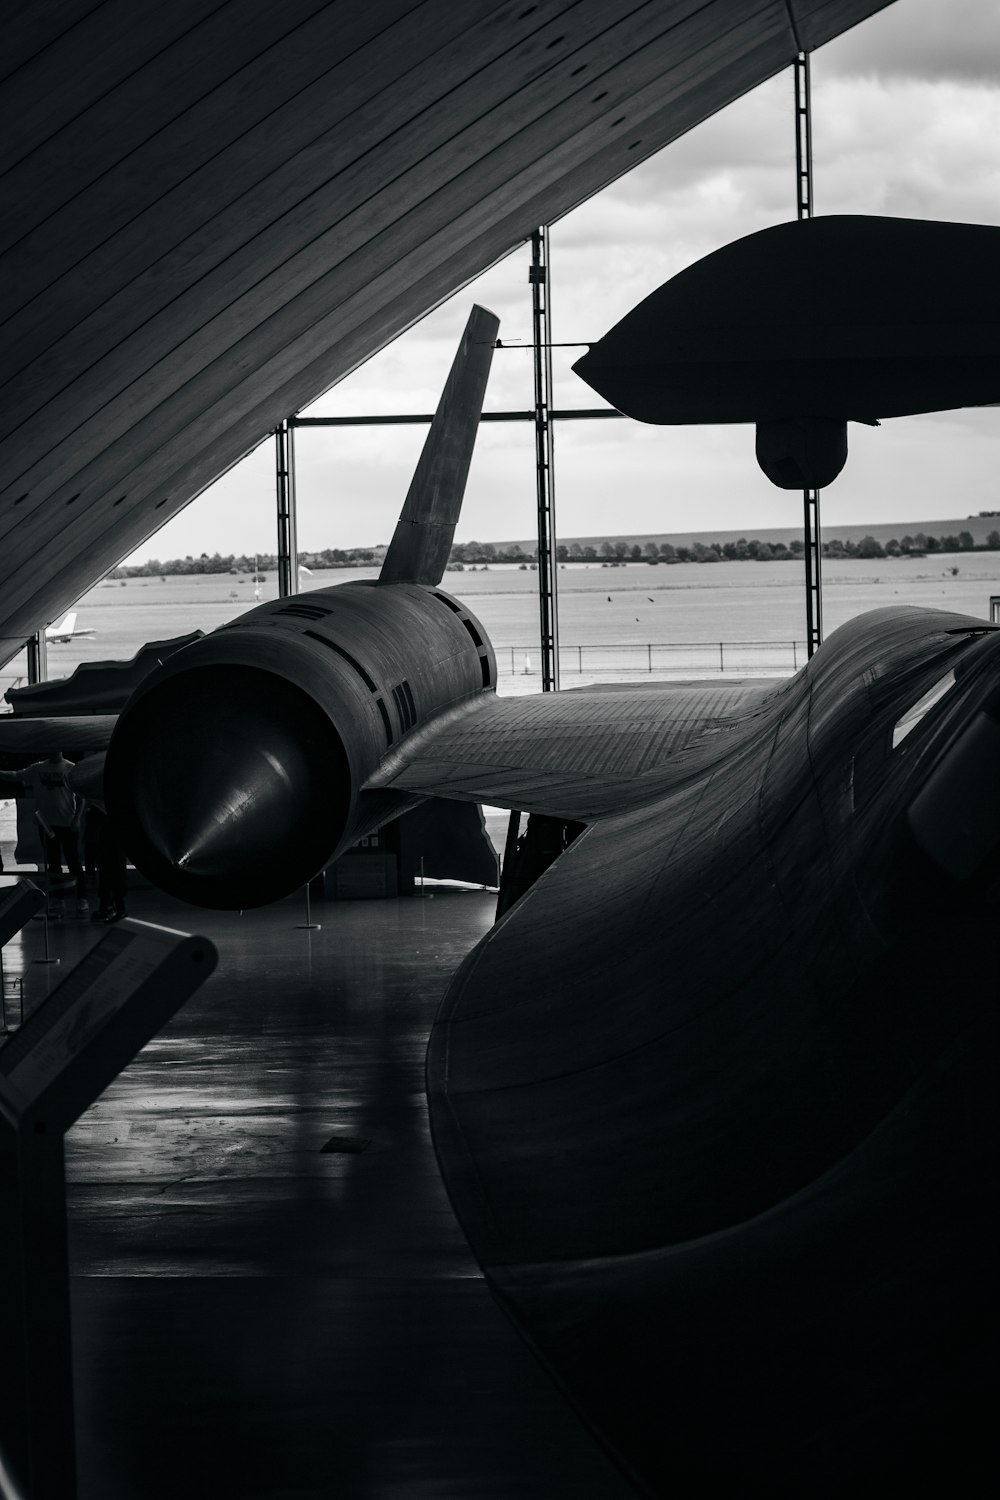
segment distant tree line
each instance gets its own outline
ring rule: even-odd
[[[649,540],[642,544],[606,540],[598,546],[573,543],[557,545],[557,559],[561,562],[597,562],[615,567],[630,562],[665,563],[790,560],[802,557],[804,542],[794,537],[788,544],[741,537],[723,543],[679,545]],[[960,552],[1000,550],[1000,530],[991,530],[984,543],[976,543],[970,532],[966,531],[935,537],[920,532],[881,542],[869,535],[855,541],[832,538],[823,541],[822,552],[826,558],[879,558]],[[109,576],[114,579],[203,574],[254,575],[255,565],[260,573],[277,568],[277,554],[215,554],[165,560],[151,559],[144,563],[117,567]],[[452,569],[501,563],[528,564],[536,558],[537,549],[524,550],[518,543],[508,546],[473,541],[453,544],[449,565]],[[298,553],[299,563],[316,570],[380,565],[386,551],[385,545],[367,548],[332,548]]]
[[[557,559],[561,562],[599,562],[613,565],[631,562],[659,563],[791,560],[803,556],[804,541],[794,537],[788,544],[740,537],[734,540],[709,545],[696,541],[688,545],[676,545],[666,542],[628,543],[624,541],[605,541],[598,546],[573,543],[557,545]],[[856,541],[831,538],[822,542],[823,556],[872,558],[925,555],[931,553],[982,550],[1000,550],[1000,530],[991,531],[984,543],[977,544],[970,532],[964,530],[959,533],[936,537],[920,533],[890,539],[883,543],[870,535]],[[451,565],[488,564],[495,561],[519,563],[536,558],[536,548],[526,553],[518,545],[508,548],[473,541],[454,545],[451,554]]]
[[[277,568],[277,554],[241,555],[203,552],[200,556],[166,560],[152,559],[140,564],[116,567],[109,576],[114,579],[141,577],[213,574],[253,575],[256,567],[260,573]],[[386,551],[385,545],[371,548],[327,549],[313,552],[301,551],[297,554],[299,564],[318,570],[369,566],[380,563]]]

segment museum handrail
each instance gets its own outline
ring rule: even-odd
[[[766,670],[772,672],[795,672],[806,661],[806,646],[803,640],[760,640],[756,641],[713,641],[560,643],[560,671],[567,674],[606,671],[632,671],[648,675],[658,671],[676,671],[717,674],[732,670]],[[518,676],[538,675],[538,648],[536,642],[494,645],[499,671]],[[616,665],[608,664],[613,655]]]

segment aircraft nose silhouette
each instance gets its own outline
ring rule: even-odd
[[[172,893],[197,904],[232,909],[263,904],[289,893],[318,871],[335,846],[346,820],[351,788],[345,753],[337,731],[308,695],[276,675],[256,668],[206,666],[179,673],[153,688],[122,716],[109,751],[106,779],[109,810],[137,867]]]

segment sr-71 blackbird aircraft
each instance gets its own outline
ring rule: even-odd
[[[264,605],[176,654],[137,688],[113,734],[106,765],[106,799],[137,865],[168,892],[208,907],[250,907],[288,894],[367,830],[427,795],[491,802],[529,813],[528,834],[550,862],[469,956],[450,985],[430,1041],[427,1082],[435,1144],[452,1202],[497,1299],[640,1492],[655,1495],[809,1496],[884,1495],[911,1484],[967,1495],[986,1491],[993,1465],[996,934],[1000,864],[1000,635],[984,621],[928,609],[885,609],[846,624],[787,682],[683,684],[496,698],[494,655],[480,623],[439,585],[461,503],[497,322],[474,308],[377,584],[348,583]]]

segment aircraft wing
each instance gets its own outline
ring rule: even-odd
[[[733,734],[745,732],[780,684],[759,680],[675,683],[583,689],[525,697],[484,696],[414,737],[384,762],[366,785],[366,790],[387,789],[480,802],[585,822],[637,805],[661,793],[730,748]]]
[[[106,750],[117,718],[114,714],[100,715],[23,717],[8,714],[0,716],[0,760],[22,760],[28,756],[43,756],[58,748],[68,755],[90,755]]]
[[[845,624],[805,669],[733,730],[686,739],[674,761],[715,755],[636,810],[612,813],[584,831],[503,915],[455,974],[432,1031],[427,1069],[431,1128],[448,1195],[492,1290],[521,1333],[645,1495],[849,1495],[874,1472],[902,1477],[909,1488],[936,1454],[973,1453],[981,1465],[995,1427],[977,1395],[988,1385],[997,1340],[986,1320],[995,1273],[989,1227],[995,1217],[995,936],[989,917],[1000,860],[1000,799],[996,794],[1000,638],[957,617],[898,611]],[[497,703],[494,762],[511,759],[503,713],[566,711],[548,698]],[[894,728],[928,701],[917,728],[894,750]],[[603,724],[569,754],[601,753]],[[944,1414],[925,1446],[917,1439],[928,1412]],[[934,696],[947,669],[953,686]]]
[[[659,794],[730,747],[733,734],[747,729],[778,684],[770,681],[723,681],[598,687],[515,698],[485,696],[414,737],[380,766],[365,790],[385,789],[470,802],[484,802],[586,822],[637,805]],[[0,759],[21,760],[57,749],[71,755],[88,755],[106,751],[117,719],[116,714],[79,716],[0,717]]]

